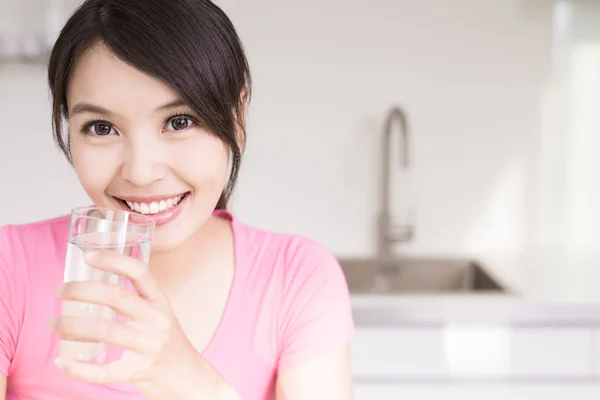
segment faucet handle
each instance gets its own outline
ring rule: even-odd
[[[390,236],[394,241],[399,242],[409,242],[413,240],[415,235],[415,231],[416,211],[412,208],[408,213],[407,223],[403,224],[393,224],[390,228]]]

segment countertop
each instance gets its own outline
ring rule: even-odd
[[[444,325],[449,324],[502,324],[536,326],[581,326],[600,325],[600,258],[592,255],[538,254],[509,253],[495,254],[469,255],[478,261],[486,271],[507,289],[506,293],[489,293],[483,292],[448,294],[404,295],[350,294],[356,326]]]

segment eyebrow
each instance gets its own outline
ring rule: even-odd
[[[91,113],[99,114],[107,116],[113,116],[116,114],[111,111],[100,106],[89,103],[84,102],[80,102],[75,105],[71,111],[70,116],[71,117],[78,114]],[[174,101],[158,107],[155,111],[163,111],[174,108],[186,105],[185,101],[178,99]]]

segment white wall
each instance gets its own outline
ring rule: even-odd
[[[341,0],[290,2],[220,0],[236,22],[248,48],[255,75],[256,91],[251,117],[250,148],[235,207],[246,219],[278,229],[290,229],[316,236],[343,254],[369,252],[377,201],[378,146],[385,109],[394,103],[406,108],[412,127],[414,169],[411,175],[396,177],[396,211],[398,222],[406,218],[407,208],[414,204],[417,214],[417,239],[412,247],[417,251],[450,252],[518,249],[527,238],[531,182],[535,172],[542,97],[550,76],[551,24],[551,1],[442,0],[351,2]]]
[[[599,251],[598,238],[600,231],[600,213],[598,207],[600,200],[600,163],[598,156],[600,145],[600,1],[562,1],[558,4],[555,20],[557,25],[555,53],[555,80],[550,92],[548,112],[556,118],[547,118],[550,123],[543,127],[544,145],[540,147],[542,166],[542,178],[540,182],[540,209],[537,227],[539,243],[582,252]]]
[[[254,74],[255,91],[249,120],[249,145],[233,207],[242,220],[272,229],[302,233],[322,241],[338,254],[363,254],[371,251],[378,190],[378,146],[386,108],[397,103],[406,109],[411,125],[413,169],[409,175],[395,176],[395,214],[401,223],[412,205],[416,210],[416,240],[410,247],[415,251],[452,253],[479,250],[498,251],[520,249],[529,238],[531,208],[535,206],[532,190],[536,186],[542,98],[550,76],[551,8],[550,0],[377,0],[373,1],[319,0],[284,2],[273,0],[216,0],[229,13],[244,40]],[[87,202],[71,172],[51,142],[47,91],[42,69],[32,68],[19,71],[0,69],[0,117],[3,123],[0,139],[0,165],[4,195],[0,197],[0,224],[29,221],[67,212],[70,207]]]

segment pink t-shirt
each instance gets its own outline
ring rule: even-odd
[[[272,399],[276,373],[298,365],[342,345],[353,337],[354,329],[347,286],[341,269],[333,256],[321,245],[302,237],[268,232],[247,226],[226,212],[221,212],[220,217],[231,219],[234,233],[236,267],[232,287],[223,317],[204,355],[214,368],[247,400]],[[0,373],[8,376],[8,400],[65,400],[69,399],[130,400],[145,398],[132,385],[92,385],[67,377],[55,368],[53,361],[58,353],[58,340],[47,328],[47,319],[60,313],[61,302],[54,296],[54,289],[62,282],[69,224],[68,216],[33,224],[0,227]]]

